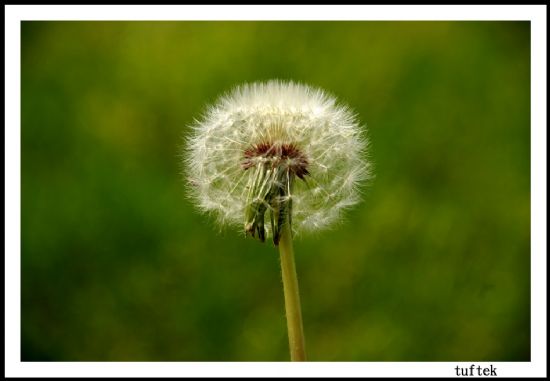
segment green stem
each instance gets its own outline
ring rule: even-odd
[[[279,242],[279,247],[281,262],[283,286],[284,288],[285,306],[288,330],[291,361],[306,361],[305,344],[302,320],[298,281],[296,272],[290,225],[287,221],[283,224],[281,238]]]

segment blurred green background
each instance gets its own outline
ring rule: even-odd
[[[301,237],[295,243],[308,354],[313,361],[526,361],[530,359],[530,28],[529,22],[23,22],[21,43],[22,93],[22,360],[66,361],[286,361],[289,357],[278,253],[271,244],[262,244],[233,231],[221,231],[210,218],[197,213],[186,197],[179,153],[187,128],[219,94],[240,83],[274,78],[289,79],[324,88],[351,106],[367,126],[376,177],[365,190],[364,200],[338,228],[319,235]]]

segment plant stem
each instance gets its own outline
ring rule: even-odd
[[[290,223],[284,222],[279,247],[280,254],[286,313],[291,361],[306,361],[305,345],[301,309],[298,282],[295,264]]]

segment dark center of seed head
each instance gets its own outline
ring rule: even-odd
[[[307,168],[309,164],[307,158],[294,143],[281,143],[261,142],[250,147],[244,151],[244,157],[241,164],[243,169],[246,170],[261,163],[270,165],[274,168],[283,165],[288,167],[291,172],[304,181],[304,176],[309,174]]]

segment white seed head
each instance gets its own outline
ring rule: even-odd
[[[241,227],[247,222],[252,202],[261,209],[263,230],[263,211],[273,211],[273,202],[266,202],[266,195],[281,202],[291,201],[291,216],[293,232],[299,232],[320,230],[339,220],[343,210],[359,202],[359,185],[370,176],[370,165],[365,159],[367,143],[355,116],[348,107],[338,104],[336,99],[322,90],[291,82],[270,81],[242,85],[222,97],[208,109],[202,120],[194,122],[192,135],[187,138],[184,156],[185,170],[189,185],[189,193],[202,211],[213,213],[222,225],[235,225]],[[266,225],[265,230],[272,235],[274,228]]]

